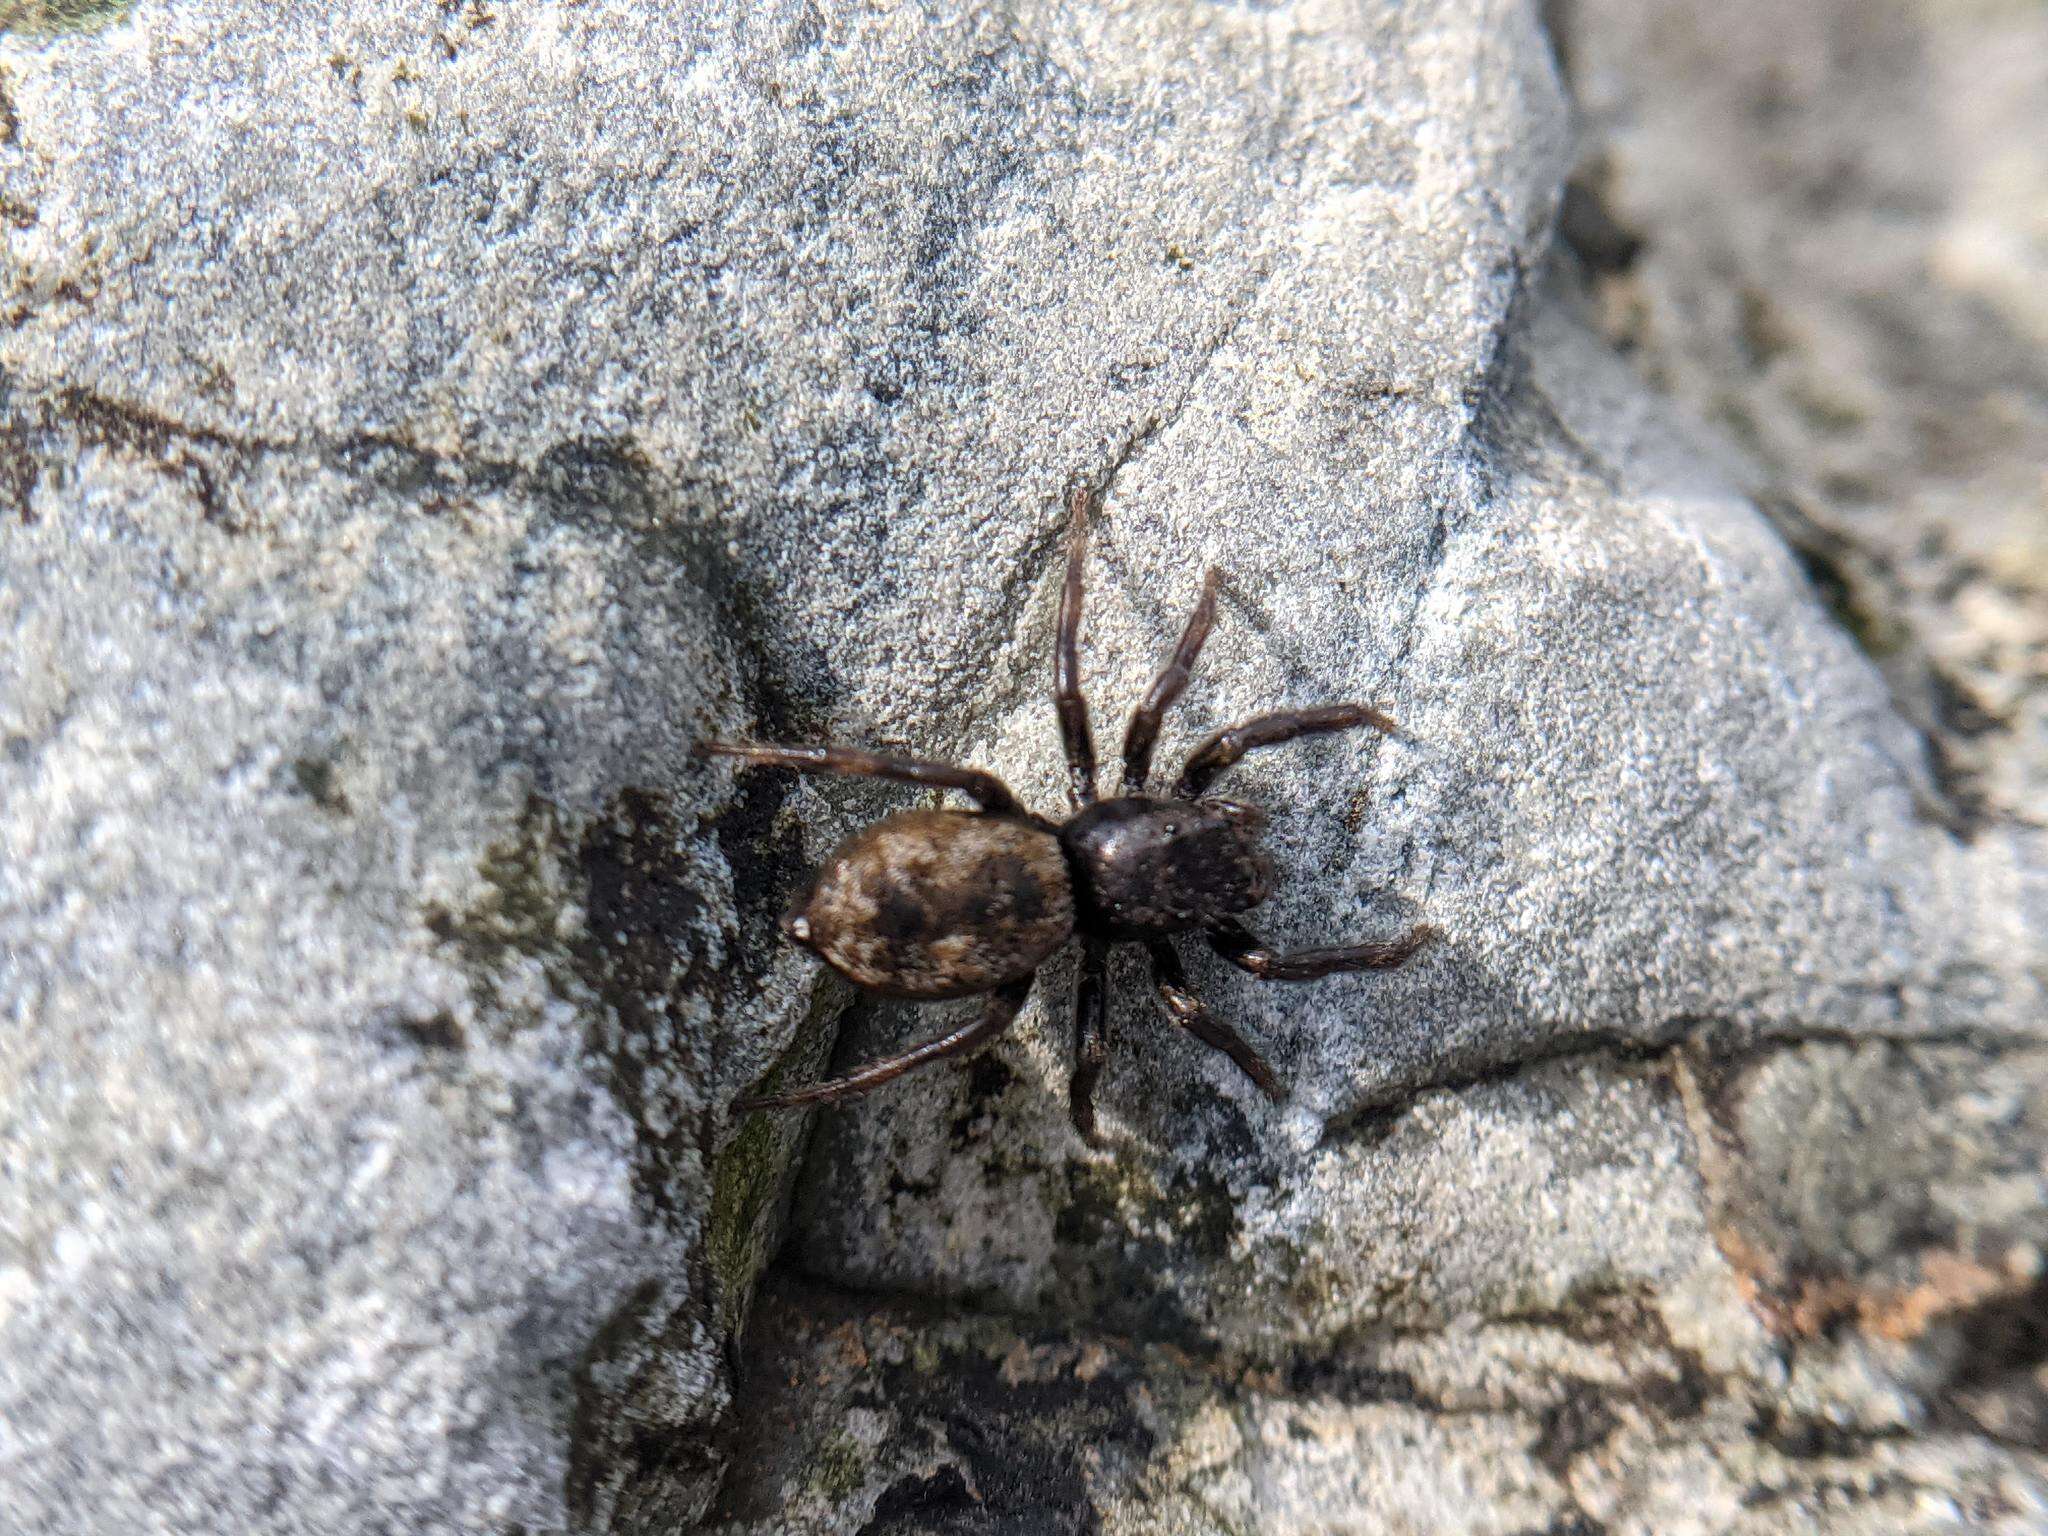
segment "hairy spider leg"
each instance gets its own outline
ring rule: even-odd
[[[1086,940],[1079,962],[1073,996],[1074,1067],[1070,1080],[1070,1113],[1075,1129],[1089,1145],[1098,1144],[1093,1095],[1109,1054],[1106,1027],[1107,978],[1106,973],[1107,944],[1099,939]]]
[[[1346,703],[1262,715],[1220,730],[1205,738],[1188,758],[1175,791],[1175,799],[1195,799],[1219,773],[1236,763],[1250,750],[1281,744],[1305,736],[1369,726],[1388,734],[1400,735],[1399,727],[1390,718],[1373,707],[1358,703]]]
[[[1276,981],[1309,981],[1335,974],[1399,967],[1438,935],[1433,927],[1422,923],[1394,940],[1275,953],[1236,919],[1228,919],[1209,928],[1207,935],[1210,945],[1218,954],[1257,979]]]
[[[1161,940],[1148,945],[1158,994],[1172,1019],[1206,1045],[1227,1055],[1267,1096],[1277,1101],[1286,1094],[1272,1069],[1260,1053],[1233,1028],[1213,1015],[1188,988],[1188,979],[1178,955],[1168,942]]]
[[[1095,751],[1089,721],[1088,709],[1080,679],[1078,641],[1083,601],[1083,571],[1086,542],[1086,522],[1096,500],[1093,490],[1079,483],[1069,492],[1069,526],[1067,564],[1056,629],[1054,698],[1070,779],[1070,792],[1076,808],[1093,803],[1097,797]]]
[[[981,1013],[971,1022],[901,1053],[869,1063],[844,1076],[785,1093],[739,1099],[733,1106],[734,1113],[780,1109],[837,1101],[869,1092],[927,1063],[972,1052],[1000,1035],[1015,1021],[1035,979],[1035,974],[1001,987],[990,995]]]
[[[974,799],[982,811],[1040,821],[1029,813],[1003,781],[985,771],[941,762],[883,755],[851,747],[793,747],[700,740],[690,750],[694,757],[724,756],[760,764],[787,767],[801,772],[869,777],[959,791]]]
[[[1165,713],[1187,687],[1193,667],[1214,622],[1221,572],[1213,567],[1206,572],[1200,596],[1166,665],[1161,669],[1129,720],[1123,747],[1124,770],[1123,789],[1127,795],[1143,792],[1150,775],[1154,750]]]

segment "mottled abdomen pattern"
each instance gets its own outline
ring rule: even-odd
[[[1075,903],[1058,837],[1022,821],[993,815],[919,809],[889,817],[843,842],[784,921],[787,931],[856,984],[886,995],[932,999],[982,993],[1029,974],[1072,934]]]

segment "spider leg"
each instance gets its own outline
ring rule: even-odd
[[[864,776],[963,792],[975,800],[984,812],[1029,817],[1029,813],[1000,779],[985,771],[940,762],[878,754],[851,747],[793,747],[700,740],[690,750],[698,759],[719,756],[737,758],[748,762],[792,768],[800,772]]]
[[[1192,668],[1213,624],[1221,573],[1213,567],[1206,574],[1200,596],[1169,659],[1130,718],[1123,746],[1125,794],[1142,792],[1149,777],[1154,749],[1165,713],[1188,685]]]
[[[1365,725],[1390,734],[1399,734],[1399,729],[1390,718],[1370,706],[1355,702],[1261,715],[1218,731],[1201,742],[1185,763],[1174,798],[1195,799],[1215,776],[1237,762],[1249,751],[1290,741],[1303,736],[1341,731]]]
[[[1158,940],[1148,945],[1159,996],[1174,1021],[1205,1044],[1227,1055],[1267,1096],[1277,1101],[1285,1097],[1285,1091],[1263,1056],[1233,1028],[1213,1015],[1188,989],[1187,976],[1178,955],[1168,942]]]
[[[1106,1009],[1106,944],[1099,940],[1088,940],[1082,952],[1073,997],[1073,1017],[1075,1064],[1070,1081],[1070,1114],[1076,1130],[1089,1145],[1098,1145],[1093,1095],[1107,1058]]]
[[[1083,598],[1083,575],[1087,518],[1095,503],[1095,492],[1079,483],[1069,492],[1069,523],[1067,565],[1056,630],[1054,699],[1069,771],[1072,799],[1078,808],[1096,800],[1096,760],[1087,707],[1080,680],[1078,640]]]
[[[1004,1032],[1015,1019],[1031,987],[1035,972],[992,993],[980,1015],[970,1022],[894,1056],[874,1061],[840,1078],[831,1079],[785,1093],[742,1098],[733,1105],[734,1115],[756,1110],[774,1110],[835,1101],[864,1094],[927,1063],[972,1052]]]
[[[1257,979],[1279,981],[1307,981],[1341,973],[1395,968],[1402,965],[1436,936],[1436,929],[1422,923],[1397,939],[1275,954],[1235,919],[1227,919],[1208,929],[1208,941],[1217,953]]]

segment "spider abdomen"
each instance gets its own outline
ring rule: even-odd
[[[1062,828],[1061,839],[1073,878],[1077,923],[1085,932],[1116,940],[1150,939],[1202,929],[1256,905],[1270,894],[1274,877],[1271,862],[1255,841],[1257,814],[1244,807],[1220,802],[1179,801],[1144,795],[1127,795],[1089,805]]]
[[[939,810],[914,810],[890,816],[845,840],[782,921],[784,930],[858,985],[886,995],[935,1000],[986,992],[1031,974],[1074,930],[1074,898],[1060,842],[1052,833],[1010,817]]]

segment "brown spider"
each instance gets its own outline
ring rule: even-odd
[[[917,808],[890,816],[844,841],[782,919],[782,930],[859,986],[882,995],[929,1000],[993,993],[980,1018],[916,1047],[807,1088],[738,1100],[736,1113],[828,1102],[867,1092],[923,1064],[975,1051],[1014,1022],[1040,966],[1072,936],[1084,943],[1073,1006],[1076,1063],[1069,1083],[1072,1121],[1085,1140],[1095,1141],[1093,1091],[1106,1062],[1106,950],[1114,942],[1145,943],[1164,1007],[1176,1023],[1229,1058],[1269,1097],[1284,1093],[1261,1053],[1193,996],[1170,936],[1201,930],[1218,954],[1260,980],[1296,981],[1402,964],[1434,935],[1425,924],[1392,941],[1275,954],[1236,919],[1271,894],[1274,867],[1255,841],[1267,818],[1254,807],[1203,795],[1210,781],[1253,749],[1360,726],[1395,732],[1394,722],[1368,705],[1349,703],[1261,715],[1208,736],[1189,757],[1169,798],[1145,793],[1163,715],[1183,690],[1214,619],[1220,573],[1212,568],[1172,655],[1134,712],[1125,735],[1123,794],[1098,801],[1095,756],[1077,654],[1087,516],[1095,498],[1086,487],[1072,491],[1066,575],[1057,627],[1054,694],[1077,813],[1058,825],[1027,810],[998,778],[981,770],[842,747],[788,747],[701,741],[692,752],[816,772],[866,776],[960,791],[978,803],[977,812]]]

